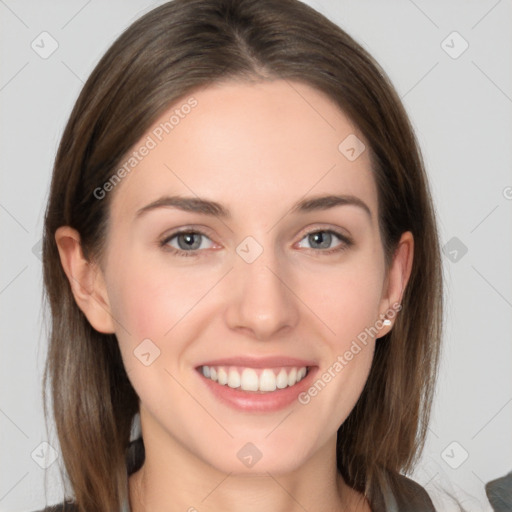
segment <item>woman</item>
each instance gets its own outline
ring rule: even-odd
[[[62,505],[58,510],[102,511],[125,510],[284,510],[411,511],[435,510],[425,490],[406,476],[420,455],[425,439],[438,363],[442,313],[442,277],[435,215],[419,148],[401,102],[381,67],[337,25],[297,0],[175,0],[150,11],[125,31],[105,54],[83,88],[65,130],[56,159],[45,222],[44,280],[53,319],[45,379],[50,384],[53,412],[74,505]],[[130,444],[132,426],[140,416],[141,437]]]

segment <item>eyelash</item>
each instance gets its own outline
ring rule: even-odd
[[[185,229],[174,232],[159,242],[160,247],[174,255],[181,257],[199,256],[202,251],[198,250],[185,251],[174,248],[167,245],[172,239],[181,234],[192,234],[204,236],[208,238],[208,235],[200,231],[189,229]],[[325,256],[344,251],[354,244],[353,240],[346,236],[332,229],[318,229],[305,233],[301,240],[301,241],[308,236],[317,233],[327,233],[334,234],[342,243],[338,246],[332,249],[325,250],[319,249],[309,249],[309,250],[320,253],[320,255]]]

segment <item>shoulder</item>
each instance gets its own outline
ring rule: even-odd
[[[78,508],[76,504],[72,502],[70,502],[64,501],[64,502],[57,504],[49,506],[39,511],[34,511],[37,512],[78,512]]]
[[[420,484],[409,478],[400,474],[390,474],[389,477],[390,487],[397,505],[398,512],[437,512],[430,497],[425,489]]]

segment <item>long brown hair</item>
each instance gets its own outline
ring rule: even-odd
[[[125,372],[115,336],[95,332],[75,302],[60,260],[54,236],[58,226],[68,225],[80,232],[82,248],[87,258],[102,258],[111,194],[99,201],[93,191],[109,180],[124,157],[169,106],[197,89],[226,80],[256,81],[282,79],[306,83],[329,96],[354,123],[368,141],[378,193],[379,223],[386,261],[389,265],[402,233],[411,230],[415,240],[413,268],[394,327],[377,344],[369,379],[356,405],[338,431],[337,465],[347,484],[368,495],[371,503],[384,474],[410,473],[424,445],[437,372],[442,325],[442,274],[436,221],[424,166],[413,130],[399,98],[386,75],[373,58],[344,31],[315,10],[297,0],[173,0],[154,9],[132,24],[112,45],[94,69],[77,100],[63,134],[55,162],[45,219],[43,249],[44,285],[51,312],[48,355],[44,378],[45,415],[47,419],[47,388],[50,384],[52,407],[63,459],[75,501],[82,512],[118,510],[127,495],[127,452],[132,421],[138,409],[138,398]]]

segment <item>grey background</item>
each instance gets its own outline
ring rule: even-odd
[[[458,510],[440,495],[440,490],[452,492],[470,512],[491,510],[484,493],[484,483],[512,471],[512,287],[511,268],[512,222],[511,125],[512,89],[511,0],[401,1],[311,0],[307,2],[341,26],[374,55],[392,79],[410,115],[423,151],[439,220],[446,285],[446,319],[441,373],[427,445],[413,478],[423,484],[440,510]],[[0,365],[0,512],[32,511],[45,505],[44,482],[46,476],[49,504],[62,499],[58,468],[60,451],[53,429],[47,434],[42,415],[41,382],[46,346],[41,310],[41,265],[38,249],[53,160],[62,130],[84,81],[108,46],[131,22],[161,2],[142,0],[65,0],[56,1],[0,0],[0,123],[0,224],[1,228],[0,319],[2,338]],[[30,46],[34,40],[41,50],[51,48],[49,38],[41,42],[43,30],[59,43],[55,53],[44,59]],[[58,460],[45,468],[53,455]],[[470,47],[459,55],[466,41]]]

